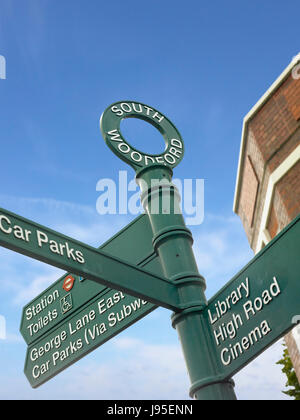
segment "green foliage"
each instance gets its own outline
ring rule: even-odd
[[[281,391],[285,394],[295,399],[296,400],[300,401],[300,385],[298,380],[289,355],[288,350],[285,344],[283,344],[284,350],[283,354],[283,358],[275,364],[281,365],[283,366],[282,371],[287,377],[286,387],[287,387],[291,388],[285,391]]]

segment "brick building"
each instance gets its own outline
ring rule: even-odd
[[[258,102],[244,118],[234,204],[234,212],[238,214],[241,219],[251,247],[255,253],[259,252],[272,238],[300,213],[300,54],[298,54]],[[289,352],[300,383],[300,324],[285,337]],[[299,288],[300,286],[300,272],[299,274]]]

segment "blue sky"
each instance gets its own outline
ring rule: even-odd
[[[232,277],[253,255],[238,217],[232,213],[233,199],[243,118],[299,51],[299,1],[287,0],[284,5],[279,1],[190,1],[114,2],[69,0],[0,0],[0,54],[6,58],[6,80],[0,80],[1,175],[0,206],[97,247],[134,218],[130,215],[99,215],[96,210],[98,180],[104,178],[118,179],[118,171],[127,169],[129,180],[134,177],[133,171],[113,155],[102,139],[99,128],[99,116],[113,102],[130,99],[149,104],[168,116],[182,134],[186,149],[185,157],[174,173],[175,178],[205,179],[205,219],[203,225],[191,227],[195,240],[194,248],[200,271],[206,278],[208,298]],[[32,391],[22,372],[26,347],[18,332],[22,307],[61,275],[61,271],[5,250],[0,249],[0,312],[7,320],[7,341],[0,340],[0,398],[61,398],[64,389],[64,398],[141,399],[187,399],[189,383],[176,334],[171,328],[169,311],[159,309],[109,342],[39,389]],[[275,362],[281,355],[281,345],[277,344],[235,377],[237,394],[240,399],[255,398],[281,399],[285,380]],[[124,129],[140,148],[145,144],[150,152],[158,152],[164,143],[154,130],[132,120],[124,122]]]

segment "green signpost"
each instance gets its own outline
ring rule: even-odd
[[[232,376],[293,327],[293,320],[300,312],[299,274],[300,270],[300,215],[207,303],[205,295],[205,279],[199,274],[192,248],[193,236],[186,226],[181,211],[179,194],[172,182],[173,170],[184,156],[184,145],[179,132],[169,119],[156,109],[135,101],[125,101],[112,104],[102,115],[100,125],[104,139],[113,152],[135,170],[145,214],[137,219],[98,249],[94,248],[0,208],[0,245],[62,269],[69,271],[24,308],[20,330],[28,346],[24,373],[33,387],[39,386],[159,306],[172,310],[172,325],[177,330],[191,382],[190,397],[200,400],[236,400]],[[161,155],[148,155],[134,148],[122,135],[120,124],[124,118],[139,118],[155,126],[163,136],[166,146]]]

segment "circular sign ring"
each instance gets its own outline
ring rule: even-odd
[[[100,121],[100,126],[102,134],[106,143],[116,155],[135,169],[138,170],[148,166],[161,164],[173,168],[182,160],[184,153],[184,144],[180,134],[172,122],[164,115],[152,107],[136,101],[119,101],[109,106],[102,115]],[[121,132],[120,125],[122,120],[128,118],[136,118],[141,119],[149,123],[159,130],[163,137],[166,145],[165,151],[160,154],[146,154],[135,148],[126,141]]]

